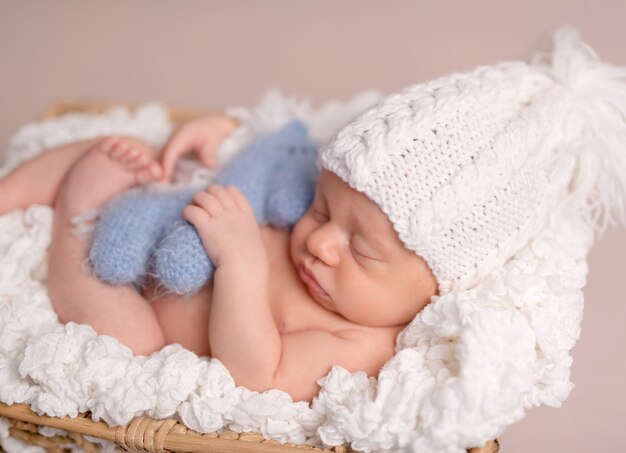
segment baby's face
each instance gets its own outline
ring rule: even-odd
[[[427,264],[413,252],[405,248],[387,217],[374,202],[365,195],[353,189],[331,171],[323,170],[316,186],[315,199],[311,207],[295,226],[290,239],[291,258],[313,298],[322,306],[341,315],[351,321],[361,325],[381,327],[407,324],[430,300],[432,295],[437,294],[437,283]]]

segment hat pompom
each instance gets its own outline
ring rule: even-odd
[[[598,235],[602,235],[608,226],[614,225],[616,219],[626,227],[626,67],[616,67],[600,60],[592,48],[581,40],[579,31],[570,26],[562,26],[552,33],[552,52],[536,52],[530,63],[552,77],[557,86],[569,93],[572,106],[582,122],[576,138],[566,145],[559,146],[551,162],[558,167],[575,160],[572,178],[569,183],[568,194],[564,202],[569,207],[578,209],[584,220]],[[571,124],[574,116],[570,114],[564,128],[578,127]]]

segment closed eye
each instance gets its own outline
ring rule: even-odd
[[[376,261],[382,261],[378,259],[363,253],[356,248],[354,244],[354,241],[351,237],[350,242],[350,247],[353,252],[360,256],[369,260]]]

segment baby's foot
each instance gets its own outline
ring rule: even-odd
[[[72,217],[82,213],[100,208],[115,195],[130,187],[156,180],[162,176],[162,170],[156,159],[156,152],[148,145],[140,140],[127,137],[110,137],[99,142],[74,164],[65,177],[59,190],[57,198],[57,208],[62,208],[65,215]]]

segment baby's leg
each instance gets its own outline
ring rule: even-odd
[[[52,304],[62,323],[72,321],[91,325],[99,333],[113,336],[126,345],[136,354],[149,354],[164,347],[164,336],[151,305],[130,286],[111,286],[101,282],[91,275],[90,269],[85,266],[89,240],[87,236],[78,237],[73,234],[71,219],[76,215],[86,211],[99,208],[111,198],[130,186],[155,179],[161,175],[150,169],[155,157],[149,154],[149,148],[135,148],[132,154],[122,152],[123,148],[118,146],[107,148],[95,146],[74,164],[62,181],[56,197],[52,241],[50,249],[48,287]],[[128,158],[134,154],[136,159]]]
[[[211,297],[213,289],[212,284],[207,284],[192,296],[183,298],[172,293],[159,294],[160,289],[152,287],[146,288],[144,295],[152,301],[152,307],[158,319],[163,332],[166,344],[178,343],[200,356],[211,356],[208,329],[210,321]]]
[[[40,204],[52,206],[62,179],[75,162],[95,145],[110,149],[114,146],[119,148],[120,144],[141,143],[130,138],[108,137],[99,137],[92,139],[74,142],[44,151],[39,155],[19,166],[0,181],[0,215],[12,210],[26,207],[32,204]]]

